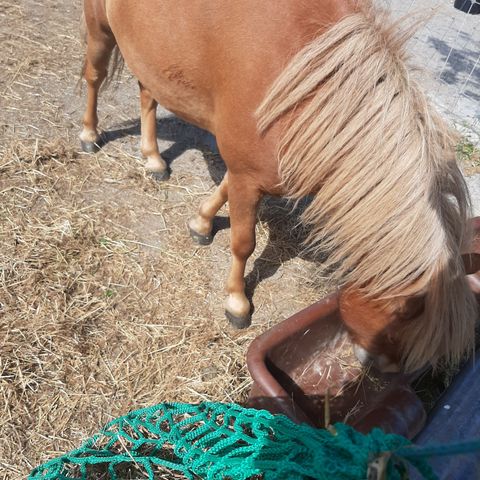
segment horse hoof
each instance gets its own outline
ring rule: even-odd
[[[234,315],[228,311],[226,309],[225,311],[225,315],[227,319],[232,326],[237,329],[243,329],[248,328],[251,324],[251,313],[246,316],[239,317]]]
[[[170,169],[168,169],[158,172],[148,172],[149,174],[154,180],[159,181],[166,181],[170,179],[171,173]]]
[[[93,142],[89,142],[81,140],[81,147],[83,152],[88,153],[95,153],[99,151],[100,147],[99,143]]]
[[[213,241],[213,237],[210,233],[210,235],[204,235],[200,234],[192,229],[193,228],[189,227],[189,232],[191,237],[195,243],[201,246],[206,246],[210,245]]]

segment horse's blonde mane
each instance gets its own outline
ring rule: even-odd
[[[388,20],[387,15],[367,7],[342,19],[298,53],[273,85],[257,112],[260,130],[264,132],[280,118],[285,126],[279,150],[279,170],[283,185],[291,199],[314,193],[314,198],[301,219],[312,228],[308,241],[313,247],[330,253],[326,267],[335,266],[335,279],[363,289],[374,297],[394,297],[426,293],[425,314],[416,322],[409,322],[401,334],[404,350],[404,366],[409,370],[442,360],[458,362],[473,346],[476,303],[467,286],[461,256],[461,247],[468,241],[466,227],[470,206],[467,188],[455,158],[456,137],[432,107],[414,79],[407,63],[405,44],[411,33]]]

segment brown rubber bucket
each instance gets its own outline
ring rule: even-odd
[[[381,373],[372,368],[366,370],[358,365],[348,336],[343,327],[339,317],[338,296],[334,294],[314,304],[275,326],[253,341],[247,355],[248,368],[254,381],[248,403],[252,407],[286,415],[296,422],[304,422],[319,428],[325,427],[326,423],[345,422],[365,433],[378,426],[387,432],[399,434],[411,439],[419,433],[425,424],[426,413],[422,403],[410,385],[422,372],[410,375]],[[471,251],[471,261],[477,264],[480,254],[480,217],[473,220],[478,235]],[[480,295],[480,272],[468,277],[473,291]],[[328,408],[324,408],[328,397]]]

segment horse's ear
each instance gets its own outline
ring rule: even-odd
[[[462,257],[465,266],[465,270],[467,275],[473,274],[479,271],[480,271],[480,253],[471,253],[467,254],[463,254]]]

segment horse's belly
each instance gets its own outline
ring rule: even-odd
[[[210,99],[209,95],[199,90],[183,76],[174,77],[173,73],[171,78],[158,75],[150,81],[147,74],[143,74],[142,66],[135,69],[136,65],[131,69],[137,77],[150,91],[160,105],[186,121],[210,131],[214,134],[214,112],[213,103]],[[175,65],[166,70],[174,71]]]
[[[212,96],[211,80],[206,55],[205,40],[197,29],[187,22],[178,21],[186,17],[181,7],[181,3],[168,0],[157,2],[146,0],[124,0],[120,2],[107,0],[107,13],[109,22],[125,61],[131,71],[161,105],[189,122],[211,131],[214,131],[214,102]],[[151,13],[154,4],[154,14]]]

